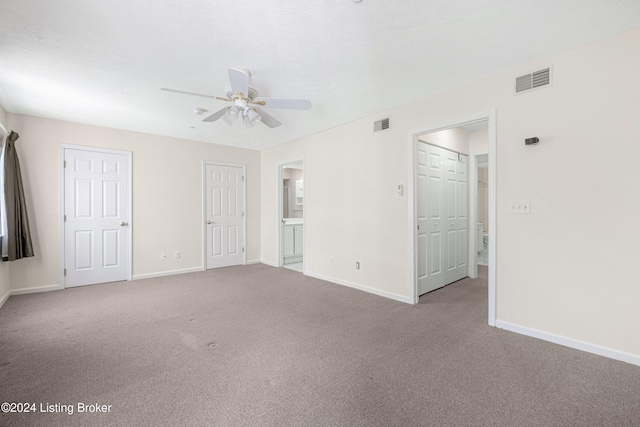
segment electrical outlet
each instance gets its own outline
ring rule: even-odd
[[[162,252],[160,256],[161,261],[162,260],[166,260],[167,258],[167,254],[166,252]]]
[[[174,254],[174,258],[176,259],[180,259],[181,255],[179,251],[176,251]]]

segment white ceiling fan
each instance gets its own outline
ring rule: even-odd
[[[221,118],[230,125],[240,117],[247,128],[261,122],[271,128],[282,125],[279,121],[258,107],[303,110],[310,110],[311,102],[305,99],[287,99],[258,97],[258,92],[249,85],[251,74],[249,70],[229,68],[228,73],[230,82],[225,91],[226,97],[220,97],[167,88],[160,88],[165,91],[214,99],[233,103],[233,105],[225,107],[205,118],[203,122],[213,122]]]

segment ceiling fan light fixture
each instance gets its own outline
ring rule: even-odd
[[[258,91],[249,85],[251,74],[248,70],[228,68],[229,82],[225,89],[226,97],[223,97],[168,88],[162,88],[160,90],[182,94],[201,97],[232,103],[233,105],[222,108],[204,118],[202,122],[214,122],[221,119],[231,126],[240,116],[245,127],[251,127],[259,122],[270,128],[279,127],[282,123],[257,106],[268,108],[275,108],[295,110],[310,110],[311,102],[307,99],[262,98],[258,98]],[[196,115],[204,114],[207,110],[197,106],[193,111]]]
[[[237,119],[240,114],[240,109],[236,106],[231,106],[233,107],[229,107],[223,117],[223,119],[227,124],[231,125]]]
[[[248,109],[246,113],[246,117],[249,119],[250,123],[251,127],[252,126],[261,121],[262,117],[255,109]]]

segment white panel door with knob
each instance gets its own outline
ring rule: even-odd
[[[467,199],[467,164],[466,157],[442,148],[419,142],[417,150],[416,164],[417,180],[417,211],[418,295],[440,288],[467,275],[467,240],[468,236]]]
[[[205,164],[205,189],[206,269],[244,264],[245,260],[245,252],[244,245],[245,239],[244,196],[244,167],[213,164]]]
[[[74,149],[64,147],[63,151],[64,185],[64,216],[63,220],[64,252],[64,287],[70,287],[126,280],[130,279],[130,259],[129,162],[129,154],[123,152]]]

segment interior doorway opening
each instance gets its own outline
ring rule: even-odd
[[[489,238],[488,206],[489,208],[488,197],[488,175],[489,171],[488,160],[488,153],[475,154],[475,171],[470,172],[475,175],[477,184],[469,190],[472,197],[475,191],[475,206],[477,218],[477,225],[475,237],[476,244],[475,251],[470,251],[470,254],[476,255],[476,266],[489,266],[488,256]]]
[[[304,210],[305,205],[304,166],[304,161],[302,159],[278,165],[278,216],[279,266],[300,272],[304,272]]]
[[[483,158],[478,155],[485,155],[487,170],[486,181],[487,203],[487,214],[482,227],[488,231],[486,235],[487,246],[486,253],[488,268],[488,323],[494,327],[496,307],[495,295],[496,241],[496,139],[495,110],[411,131],[410,136],[412,159],[412,176],[410,182],[413,187],[411,234],[413,255],[413,303],[418,303],[421,292],[421,279],[424,283],[425,267],[427,249],[424,228],[427,224],[420,218],[419,211],[424,208],[426,193],[420,190],[426,188],[420,181],[419,162],[427,163],[426,153],[419,150],[426,144],[441,147],[453,152],[468,156],[467,174],[468,180],[464,198],[468,208],[466,218],[467,229],[464,241],[467,253],[466,261],[466,275],[472,278],[478,277],[478,224],[479,220],[478,207],[478,164]],[[453,245],[458,250],[462,245]],[[457,239],[462,235],[458,232]],[[418,230],[421,225],[424,230]]]

